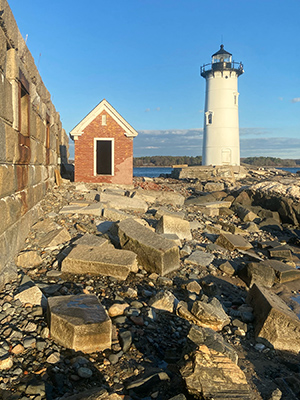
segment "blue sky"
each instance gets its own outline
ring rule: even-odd
[[[62,0],[40,1],[8,0],[20,30],[34,58],[44,82],[51,94],[54,105],[60,113],[63,125],[67,133],[104,98],[140,133],[134,140],[134,156],[153,155],[201,155],[205,81],[199,74],[199,66],[209,62],[223,41],[226,50],[232,53],[234,61],[243,61],[245,72],[239,79],[239,103],[241,156],[273,156],[285,158],[300,158],[300,55],[299,48],[300,30],[299,26],[300,0],[227,0],[204,1],[200,0],[90,0],[85,3],[77,0]]]

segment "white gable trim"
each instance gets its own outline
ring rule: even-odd
[[[104,99],[78,124],[71,130],[70,135],[73,140],[77,140],[79,135],[80,137],[84,133],[84,129],[104,110],[124,129],[124,135],[132,138],[137,136],[138,132],[130,125],[128,123],[108,102]]]

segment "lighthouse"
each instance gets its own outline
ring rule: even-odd
[[[215,166],[224,165],[240,165],[239,125],[238,112],[238,77],[244,72],[242,63],[237,63],[232,60],[232,54],[226,51],[222,44],[219,50],[212,55],[211,63],[203,65],[200,70],[201,76],[205,78],[206,82],[204,128],[203,144],[202,165],[211,165]]]

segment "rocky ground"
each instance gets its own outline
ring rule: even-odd
[[[244,179],[237,182],[219,181],[215,182],[181,181],[169,178],[159,178],[151,180],[135,179],[135,189],[117,194],[146,199],[147,210],[122,209],[130,217],[138,218],[152,230],[156,228],[162,215],[169,213],[190,222],[191,234],[180,240],[180,268],[163,276],[148,271],[141,265],[124,280],[109,276],[63,272],[60,265],[74,246],[74,242],[87,233],[108,238],[116,247],[113,221],[118,219],[104,217],[96,210],[83,214],[79,207],[99,204],[99,196],[105,187],[64,182],[62,186],[52,188],[40,205],[41,219],[32,229],[24,248],[16,259],[17,271],[16,279],[7,285],[0,294],[0,399],[102,399],[112,397],[118,399],[181,399],[240,399],[287,400],[300,398],[300,364],[299,351],[282,350],[255,336],[256,316],[252,306],[247,303],[249,287],[259,279],[249,272],[249,264],[272,260],[283,262],[296,276],[286,279],[275,277],[267,289],[279,296],[299,315],[300,279],[296,280],[300,253],[297,217],[297,202],[299,198],[299,178],[293,175],[271,171],[249,171]],[[110,349],[91,353],[85,353],[63,347],[50,335],[46,306],[48,297],[94,293],[108,312],[112,320],[112,344]],[[215,309],[221,305],[225,317],[217,328],[212,319],[203,323],[192,311],[195,303],[214,305]],[[226,389],[211,389],[219,379],[216,371],[221,369],[221,364],[230,369],[221,378],[237,376],[237,384]],[[243,249],[223,243],[224,232],[238,235],[251,244],[251,248]],[[258,192],[265,203],[269,195],[269,204],[284,196],[287,200],[275,211],[253,205]],[[22,286],[26,284],[35,289],[26,299],[20,295]],[[183,204],[168,197],[170,193],[182,194],[185,200]],[[61,235],[45,242],[46,234],[58,229]],[[294,329],[295,348],[300,341],[299,330]],[[248,279],[240,279],[242,268],[248,268]],[[173,310],[173,301],[183,305]],[[198,379],[197,371],[202,374],[203,383]],[[251,186],[266,182],[251,191]],[[163,197],[154,197],[155,193],[163,193]],[[271,240],[276,246],[266,246]],[[64,206],[72,207],[62,212]],[[208,204],[223,201],[213,206]]]

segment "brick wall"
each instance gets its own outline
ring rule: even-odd
[[[128,184],[132,184],[133,168],[133,139],[125,136],[124,131],[114,119],[106,112],[102,111],[85,129],[83,134],[75,141],[75,181],[101,183]],[[104,175],[94,175],[94,138],[114,138],[114,176]],[[106,125],[102,125],[102,115],[106,115]]]
[[[36,205],[44,196],[47,188],[54,183],[54,170],[59,168],[60,158],[59,149],[65,149],[68,154],[68,138],[62,127],[59,114],[52,103],[50,94],[45,87],[26,44],[19,31],[14,17],[6,0],[0,0],[0,146],[0,288],[11,276],[11,261],[22,245],[28,233],[31,226],[38,218],[38,209]]]

